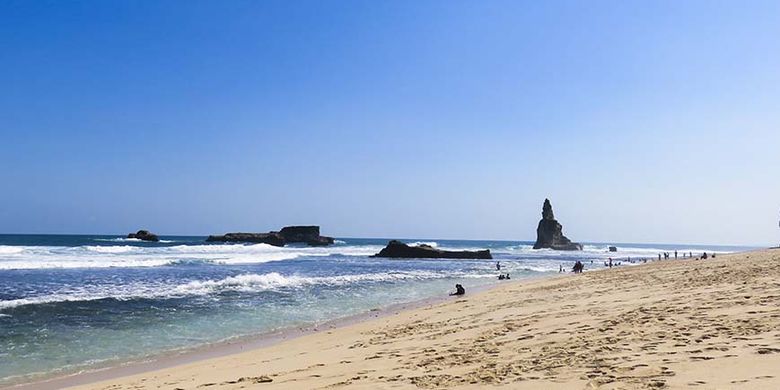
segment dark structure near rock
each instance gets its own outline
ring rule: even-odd
[[[615,246],[609,246],[609,252],[617,252],[617,247]]]
[[[291,243],[303,243],[312,246],[325,246],[335,243],[332,237],[321,236],[319,226],[289,226],[283,228],[278,232],[273,231],[268,233],[228,233],[224,235],[212,235],[207,238],[206,242],[238,242],[261,243],[280,247]]]
[[[380,252],[372,257],[395,258],[439,258],[462,259],[493,259],[489,250],[467,251],[450,251],[442,250],[423,244],[415,246],[410,246],[397,240],[391,240]]]
[[[145,241],[148,241],[155,242],[159,241],[159,237],[157,235],[150,232],[146,230],[140,230],[135,233],[131,233],[127,235],[127,238],[131,238],[138,239]]]
[[[582,250],[582,245],[578,243],[573,242],[563,235],[561,225],[554,217],[553,211],[549,199],[545,199],[543,207],[542,217],[537,228],[537,239],[533,249],[548,248],[558,250]]]

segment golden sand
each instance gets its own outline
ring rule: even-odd
[[[646,388],[745,389],[780,389],[780,250],[769,250],[719,256],[715,259],[667,261],[535,281],[508,283],[486,292],[453,298],[451,302],[407,311],[393,315],[286,341],[274,346],[78,387],[82,389],[310,389],[471,388],[502,387],[514,389],[642,389]]]

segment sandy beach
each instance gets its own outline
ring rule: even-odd
[[[393,388],[464,388],[501,387],[525,389],[641,389],[645,388],[752,389],[780,389],[780,250],[766,250],[719,256],[715,259],[666,261],[607,270],[596,264],[600,271],[530,282],[512,281],[488,291],[457,298],[443,304],[431,305],[339,328],[324,330],[260,349],[81,386],[74,389],[205,389],[274,388],[317,389],[346,387],[360,389]]]

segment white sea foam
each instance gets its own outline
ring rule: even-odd
[[[440,245],[437,242],[433,241],[417,241],[409,243],[408,244],[408,245],[413,246],[426,245],[435,248],[436,248]]]
[[[131,252],[140,247],[135,247],[126,245],[124,246],[88,246],[80,247],[88,251],[96,252],[101,253],[124,253]]]
[[[25,247],[17,246],[10,246],[0,245],[0,255],[10,255],[22,253],[24,251]]]
[[[397,272],[311,277],[292,275],[284,275],[274,272],[263,274],[243,274],[216,280],[199,280],[173,286],[165,284],[140,283],[124,285],[90,286],[74,287],[54,293],[40,296],[0,301],[0,310],[29,305],[53,303],[91,301],[106,299],[126,300],[137,299],[167,299],[209,295],[228,291],[245,292],[258,292],[276,290],[286,288],[301,288],[314,285],[343,286],[357,283],[388,282],[406,280],[425,280],[447,278],[493,278],[493,274],[455,273],[442,274],[444,273],[421,271],[410,271],[406,272]]]
[[[208,245],[196,245],[156,246],[155,247],[123,245],[91,245],[76,247],[30,246],[0,246],[0,269],[90,268],[121,267],[149,267],[199,262],[209,262],[221,264],[245,264],[287,260],[305,257],[318,257],[335,255],[352,256],[367,256],[378,252],[381,247],[377,246],[288,247],[277,247],[265,244],[244,245],[238,244]]]

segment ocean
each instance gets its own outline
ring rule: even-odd
[[[627,257],[655,259],[659,252],[728,252],[752,249],[744,247],[649,244],[617,244],[619,251],[611,254],[606,243],[586,243],[584,251],[570,252],[531,249],[533,242],[511,241],[439,240],[405,239],[406,243],[426,243],[444,249],[490,249],[495,260],[395,259],[370,258],[388,243],[388,239],[340,238],[330,247],[289,246],[282,248],[261,244],[208,244],[203,237],[181,236],[161,236],[161,242],[153,243],[113,236],[81,235],[0,235],[0,385],[19,383],[106,366],[147,359],[160,354],[298,326],[309,326],[397,304],[447,295],[457,282],[468,290],[498,284],[496,262],[500,262],[502,271],[516,280],[557,274],[561,265],[568,269],[579,259],[588,270],[602,268],[608,256],[627,265]]]

